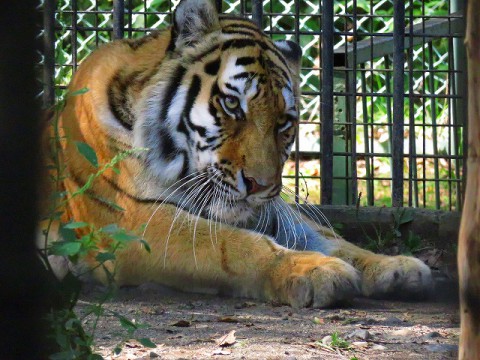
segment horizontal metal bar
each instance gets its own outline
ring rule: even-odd
[[[461,159],[464,157],[461,155],[447,155],[441,154],[443,155],[433,154],[411,154],[405,153],[403,156],[404,160],[410,157],[415,157],[421,159],[433,159],[435,158],[449,160]],[[390,158],[393,156],[389,153],[385,153],[367,152],[369,153],[361,152],[357,152],[357,157],[361,158],[366,157],[386,158]],[[299,153],[307,157],[317,157],[319,152],[311,151],[300,151]],[[332,156],[347,156],[345,157],[351,156],[351,152],[334,151]],[[293,149],[292,154],[296,152]]]
[[[454,178],[448,179],[429,177],[416,177],[411,180],[415,180],[425,182],[429,181],[449,184],[450,183],[461,183],[463,179],[456,179]],[[391,181],[394,180],[390,177],[378,177],[376,176],[364,177],[357,176],[358,181],[376,180],[380,180]],[[321,175],[315,176],[304,175],[300,178],[310,180],[321,180]],[[353,178],[349,175],[341,177],[337,176],[333,176],[332,179],[337,180],[350,180]],[[282,178],[287,179],[293,179],[296,177],[293,175],[283,175]],[[406,177],[402,179],[407,182],[410,178]]]
[[[459,16],[452,19],[454,20],[444,19],[430,19],[422,23],[414,25],[412,30],[409,26],[405,30],[405,34],[409,34],[409,36],[404,36],[404,45],[405,49],[422,44],[427,38],[446,37],[445,34],[449,34],[449,37],[453,37],[452,33],[456,34],[460,37],[464,36],[463,31],[463,18]],[[394,42],[392,37],[376,36],[372,39],[367,39],[357,42],[356,49],[357,63],[363,63],[372,58],[379,58],[388,55],[393,54],[394,50]],[[351,63],[353,54],[353,45],[347,45],[346,50],[342,47],[335,50],[337,60],[339,55],[344,54],[347,58],[347,63]]]

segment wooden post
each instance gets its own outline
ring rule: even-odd
[[[464,205],[459,237],[458,259],[459,269],[460,293],[461,328],[459,355],[460,360],[480,360],[480,22],[478,18],[480,14],[480,0],[469,0],[467,12],[466,46],[468,55],[468,147],[467,180]]]

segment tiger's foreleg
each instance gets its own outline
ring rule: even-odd
[[[374,253],[351,244],[327,228],[320,227],[309,220],[304,218],[304,223],[295,225],[295,230],[290,232],[284,232],[290,238],[280,237],[282,245],[289,247],[294,244],[296,249],[303,249],[317,251],[329,256],[339,258],[350,264],[360,272],[361,280],[361,291],[364,296],[383,298],[392,296],[406,298],[422,298],[431,292],[433,285],[432,275],[429,267],[420,260],[410,256],[388,256]]]
[[[118,255],[116,275],[119,284],[138,284],[148,281],[169,285],[181,290],[211,293],[219,293],[256,298],[301,307],[309,306],[320,307],[328,306],[344,299],[351,299],[357,293],[359,282],[358,272],[350,265],[341,259],[325,256],[317,252],[302,252],[287,249],[278,245],[269,237],[251,231],[214,223],[206,219],[189,215],[171,206],[164,206],[161,212],[148,226],[145,236],[151,247],[151,254],[147,254],[140,246],[133,245]],[[133,223],[138,223],[138,219],[133,219]]]

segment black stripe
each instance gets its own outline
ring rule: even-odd
[[[229,89],[236,92],[236,93],[241,94],[239,90],[236,86],[229,84],[231,83],[226,82],[224,85]]]
[[[227,20],[233,21],[232,23],[228,23],[224,25],[225,28],[237,26],[238,27],[242,27],[256,31],[263,35],[263,34],[256,24],[251,20],[247,18],[240,18],[235,16],[227,15],[222,14],[221,16],[220,14],[220,20]]]
[[[131,105],[128,99],[128,88],[135,82],[135,78],[140,74],[140,71],[135,71],[127,75],[123,75],[123,69],[120,69],[112,78],[108,86],[108,101],[110,110],[121,125],[128,130],[132,130],[134,119],[134,117],[131,111]]]
[[[170,30],[171,35],[169,44],[166,50],[167,52],[171,52],[175,50],[175,44],[177,37],[177,35],[174,27],[172,26],[171,25]]]
[[[284,115],[286,120],[285,122],[289,121],[296,122],[298,119],[298,117],[287,113]]]
[[[257,36],[256,35],[256,33],[252,31],[238,30],[232,29],[230,30],[226,29],[222,29],[222,33],[232,35],[230,34],[243,35],[253,37]]]
[[[217,59],[207,63],[204,67],[205,72],[210,75],[217,75],[220,68],[221,62],[220,58],[217,58]]]
[[[270,71],[271,71],[276,74],[278,75],[276,76],[282,77],[285,79],[289,79],[289,77],[287,73],[280,67],[275,64],[272,60],[267,58],[268,59],[265,59],[266,64]],[[282,62],[284,62],[284,60],[285,59],[281,58]],[[281,73],[277,73],[279,72],[276,70],[280,70]]]
[[[196,62],[201,60],[205,57],[214,52],[220,48],[220,44],[217,44],[215,45],[201,53],[195,56],[195,57],[193,60],[193,62]]]
[[[166,127],[161,126],[158,132],[158,136],[160,140],[160,155],[168,161],[172,161],[173,160],[177,157],[178,153],[178,149]]]
[[[210,144],[218,140],[219,136],[213,136],[211,137],[207,137],[205,140],[206,142]]]
[[[212,87],[210,94],[209,108],[209,112],[214,119],[215,124],[217,127],[221,127],[221,122],[219,116],[217,116],[217,110],[213,103],[213,99],[218,95],[221,93],[217,82],[216,81]]]
[[[186,68],[180,64],[175,70],[174,74],[170,79],[168,84],[164,92],[164,97],[162,101],[160,112],[159,121],[162,122],[167,118],[169,108],[172,104],[173,97],[174,98],[186,72]]]
[[[108,178],[104,175],[101,175],[101,178],[107,182],[115,191],[137,202],[144,203],[154,203],[158,201],[158,199],[140,198],[134,195],[130,194],[121,188],[114,182]],[[100,200],[98,195],[91,189],[86,192],[88,196],[89,194],[89,198],[93,200],[99,204],[106,206],[110,209],[117,211],[119,211],[103,201]],[[81,178],[79,175],[72,171],[70,171],[68,178],[76,184],[79,188],[84,186],[85,182]],[[105,191],[102,191],[102,196],[104,196]]]
[[[184,134],[187,138],[188,139],[190,139],[190,133],[185,123],[181,118],[177,126],[177,131]]]
[[[283,55],[275,46],[264,41],[252,39],[230,39],[232,40],[225,41],[222,46],[222,51],[231,48],[236,48],[253,47],[258,45],[264,50],[272,52],[280,61],[285,67],[285,68],[289,69],[288,65]],[[289,77],[285,71],[280,68],[280,69],[287,80]],[[273,64],[277,69],[279,67],[270,60],[266,60],[270,62],[269,65]]]
[[[253,101],[254,100],[262,93],[263,89],[261,89],[261,88],[257,86],[257,91],[251,99],[250,101]]]
[[[235,80],[240,79],[250,79],[256,76],[258,74],[255,72],[242,72],[233,76],[233,77]]]
[[[188,158],[188,154],[186,150],[182,150],[177,154],[182,155],[183,155],[183,163],[182,170],[178,178],[181,179],[185,178],[188,174],[189,170]]]
[[[245,66],[253,64],[257,62],[257,58],[255,57],[247,56],[243,56],[245,57],[241,57],[237,58],[236,63],[237,66]]]
[[[193,124],[190,117],[190,114],[196,99],[201,89],[201,80],[198,75],[194,75],[191,82],[190,87],[187,94],[187,97],[181,121],[184,119],[187,121],[187,125],[192,129],[198,132],[202,137],[206,137],[206,128],[204,127]]]
[[[222,51],[224,51],[230,48],[239,48],[252,47],[256,46],[259,42],[255,40],[251,39],[230,39],[232,40],[225,41],[222,46]]]

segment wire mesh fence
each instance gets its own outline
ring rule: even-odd
[[[227,0],[215,2],[221,11],[251,17],[274,39],[287,39],[297,41],[302,48],[300,125],[292,156],[285,166],[284,181],[312,203],[409,206],[458,210],[462,202],[465,145],[466,63],[462,39],[464,35],[463,1],[338,0],[334,1],[264,0]],[[179,0],[44,0],[44,104],[51,104],[54,97],[62,94],[80,62],[99,45],[121,37],[139,38],[154,29],[163,29],[171,24],[173,11]]]

